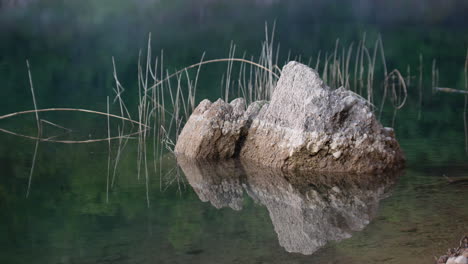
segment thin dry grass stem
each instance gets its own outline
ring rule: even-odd
[[[336,70],[336,74],[337,78],[336,82],[339,82],[336,85],[336,87],[340,87],[344,86],[343,83],[344,85],[343,77],[344,79],[342,71],[339,66],[338,68],[337,66]]]
[[[37,111],[35,112],[37,127],[39,136],[41,133],[41,126],[39,116],[37,109],[37,105],[34,91],[34,87],[33,83],[32,76],[30,68],[29,60],[26,60],[27,67],[29,79],[31,92],[32,96],[33,103],[34,109]]]
[[[343,46],[342,49],[342,54],[340,60],[340,69],[339,67],[340,75],[340,87],[345,87],[346,85],[345,80],[346,82],[346,60],[345,62],[346,58],[345,48]]]
[[[43,112],[64,111],[81,112],[94,114],[106,116],[123,120],[134,123],[135,124],[143,126],[141,127],[150,128],[137,121],[117,115],[105,113],[97,111],[85,109],[71,108],[45,108],[47,109],[28,110],[11,113],[0,116],[0,120],[10,118],[18,115]]]
[[[223,62],[228,62],[232,61],[241,62],[254,65],[255,66],[261,69],[271,73],[275,78],[279,79],[279,75],[278,75],[271,70],[262,65],[259,64],[245,59],[237,58],[222,58],[220,59],[216,59],[204,61],[194,64],[184,68],[183,69],[169,75],[169,73],[166,77],[155,84],[148,88],[148,90],[154,89],[163,82],[164,82],[181,73],[187,70],[204,65],[212,63]]]
[[[254,83],[255,81],[253,76],[254,72],[253,70],[253,66],[251,63],[249,66],[249,76],[248,81],[249,79],[248,86],[248,93],[249,95],[248,100],[249,98],[248,102],[250,102],[254,101],[254,96],[255,96],[253,92],[254,88]],[[251,61],[253,61],[253,56],[251,56]]]
[[[155,173],[157,173],[157,167],[158,169],[157,162],[157,156],[159,144],[160,140],[156,140],[159,139],[158,129],[158,125],[161,121],[159,111],[160,113],[160,108],[158,103],[160,100],[159,94],[159,90],[155,89],[153,89],[151,95],[152,93],[151,100],[152,98],[153,108],[153,120],[154,118],[153,127],[153,168]],[[158,57],[156,57],[155,62],[154,69],[154,73],[152,73],[153,83],[154,85],[158,80],[157,76],[158,72]]]
[[[224,94],[225,96],[225,102],[229,102],[229,94],[231,86],[231,80],[233,65],[233,61],[231,60],[228,63],[226,73],[226,78]],[[236,45],[232,42],[231,41],[229,52],[229,58],[234,58],[235,56],[236,49]]]
[[[155,110],[156,110],[153,114],[154,121],[153,124],[153,166],[154,172],[157,172],[157,167],[158,169],[157,162],[157,152],[159,144],[159,140],[157,140],[159,136],[158,131],[158,125],[160,122],[159,118],[159,114],[157,112],[158,108],[156,106]],[[153,90],[153,98],[155,101],[157,97],[156,92],[158,91]]]
[[[184,113],[188,113],[187,112],[185,106],[183,91],[181,87],[181,77],[179,74],[177,77],[177,88],[176,97],[175,99],[178,106],[178,110],[176,113],[175,120],[174,118],[175,123],[175,127],[176,135],[179,135],[179,132],[182,124],[182,117],[179,112],[181,111],[179,110],[183,110]],[[189,114],[186,114],[186,115],[187,116]]]
[[[237,83],[239,88],[237,93],[237,97],[241,97],[247,100],[248,100],[247,89],[245,74],[246,63],[241,63],[239,69],[239,74],[238,72],[239,79],[238,77]],[[244,51],[244,53],[242,57],[244,59],[246,55]]]
[[[394,108],[398,110],[402,108],[405,104],[407,99],[408,94],[407,93],[407,86],[403,77],[400,72],[396,69],[394,69],[391,73],[390,71],[390,75],[395,75],[398,79],[398,85],[401,90],[403,93],[403,98],[401,101],[401,96],[396,96],[394,97],[394,101],[395,103]],[[394,88],[393,90],[393,94],[396,95],[396,92]]]
[[[171,119],[169,121],[168,129],[166,130],[171,131],[172,131],[172,127],[174,123],[174,120],[177,120],[179,110],[178,107],[178,101],[175,101],[174,96],[172,90],[173,90],[172,87],[170,80],[171,79],[167,79],[167,86],[170,99],[170,102],[173,109],[172,112],[174,113],[171,115]],[[168,76],[169,74],[166,70],[166,75]]]
[[[37,140],[36,139],[34,152],[33,156],[32,163],[30,170],[29,178],[28,179],[28,184],[27,188],[26,197],[28,198],[30,193],[32,180],[32,177],[34,173],[36,161],[37,154],[39,145],[39,141]],[[39,138],[39,135],[38,136]]]
[[[145,130],[143,135],[143,154],[144,162],[145,176],[146,194],[147,205],[148,209],[150,207],[149,190],[149,173],[148,168],[147,149],[147,143],[146,145],[147,140],[147,136],[146,134],[148,130]]]
[[[161,183],[160,188],[161,186],[161,191],[164,192],[168,187],[166,183],[167,182],[167,178],[171,179],[173,177],[168,177],[174,172],[176,168],[174,167],[172,168],[167,172],[163,175],[161,175]],[[167,186],[164,189],[162,188],[163,184]],[[164,181],[164,182],[162,181],[163,179]]]
[[[269,91],[268,98],[271,98],[271,94],[272,95],[276,85],[275,85],[272,74],[273,72],[274,66],[273,59],[274,61],[273,54],[274,38],[274,34],[276,26],[276,21],[274,21],[272,29],[270,42],[268,41],[269,39],[268,25],[269,24],[265,23],[265,35],[266,39],[265,41],[266,65],[269,70],[268,72],[267,70],[268,76],[267,80],[268,80]]]
[[[149,185],[150,185],[149,178],[148,170],[147,165],[147,156],[145,155],[145,178],[146,194],[147,208],[150,208],[150,202]],[[145,154],[146,154],[146,148],[145,150]]]
[[[320,62],[321,54],[321,50],[319,50],[317,57],[316,65],[315,66],[315,70],[317,71],[319,70]]]
[[[395,98],[397,97],[395,86],[396,88],[395,80],[395,76],[394,76],[390,74],[390,75],[392,79],[391,85],[392,89],[392,101],[394,105],[396,100]],[[393,128],[395,126],[395,122],[397,113],[397,110],[394,106],[393,110],[392,125]]]
[[[290,60],[291,56],[291,50],[288,50],[288,53],[286,61],[284,62],[285,66]]]
[[[155,95],[154,89],[150,95],[148,92],[149,81],[151,77],[155,83],[156,81],[156,65],[154,73],[152,70],[151,47],[151,33],[148,40],[148,45],[146,57],[146,67],[143,75],[142,66],[139,71],[141,84],[140,83],[142,97],[141,95],[138,109],[139,107],[139,117],[146,126],[151,127],[151,117],[154,111],[158,109],[152,101]],[[141,173],[141,169],[143,169],[145,177],[146,195],[147,206],[150,207],[149,192],[149,174],[148,170],[147,147],[148,130],[144,130],[143,133],[139,133],[139,145],[137,158],[138,170],[138,179]]]
[[[94,114],[106,116],[119,119],[143,126],[146,130],[150,128],[138,122],[124,117],[92,110],[72,108],[48,108],[46,109],[42,109],[21,111],[0,116],[0,120],[5,119],[24,114],[27,114],[39,112],[58,112],[62,111],[67,112],[67,111],[76,112],[81,112]],[[35,140],[38,140],[42,142],[65,143],[66,144],[75,144],[92,143],[118,139],[122,138],[126,139],[132,136],[140,134],[143,130],[132,133],[119,137],[114,137],[97,139],[81,140],[58,140],[43,138],[39,134],[37,137],[29,136],[4,129],[0,128],[0,131],[9,134]]]
[[[370,65],[368,71],[369,80],[368,81],[368,90],[370,90],[370,97],[369,95],[372,105],[374,102],[374,93],[373,88],[374,90],[375,71],[377,56],[377,55],[379,48],[379,44],[381,40],[380,35],[379,35],[374,44],[372,58],[371,62],[369,57],[369,63]],[[382,58],[382,64],[385,64],[385,60],[386,59]]]
[[[360,82],[361,84],[360,89],[366,87],[367,99],[372,105],[373,101],[373,87],[372,74],[374,70],[373,67],[372,62],[368,48],[364,46],[363,45],[361,55],[364,56],[365,54],[365,59],[366,57],[368,63],[366,64],[368,65],[367,72],[367,78],[366,85],[364,85],[364,77],[361,76],[365,73],[365,68],[363,63],[361,60],[361,64],[360,73],[361,73]]]
[[[381,58],[384,68],[384,77],[387,78],[388,73],[384,50],[383,43],[381,35],[380,34],[378,38],[380,49]]]
[[[187,80],[188,94],[186,99],[186,95],[185,97],[182,87],[182,83],[181,82],[183,77],[181,74],[178,78],[178,89],[182,90],[180,91],[181,95],[180,97],[182,106],[184,111],[183,112],[185,116],[186,119],[188,119],[191,113],[190,108],[189,110],[190,104],[190,99],[192,95],[192,86],[189,75],[188,76],[188,71],[185,71]]]
[[[108,153],[107,172],[106,191],[106,203],[110,202],[109,201],[109,194],[110,176],[110,166],[111,148],[111,143],[110,138],[108,141]],[[110,119],[108,114],[107,116],[107,124],[108,138],[112,137],[110,135]],[[109,113],[109,97],[107,97],[107,113]]]
[[[125,90],[118,79],[117,74],[114,57],[112,57],[113,69],[113,75],[116,86],[114,90],[115,94],[115,99],[114,97],[113,103],[117,102],[118,101],[120,109],[121,116],[123,117],[126,115],[130,119],[132,119],[127,107],[122,98],[122,95]]]
[[[278,72],[280,76],[281,73],[281,69],[278,66],[279,57],[280,51],[280,43],[278,43],[276,50],[275,58],[274,67],[275,68],[280,72]]]
[[[398,70],[394,69],[393,71],[389,73],[384,81],[384,92],[381,103],[379,116],[379,120],[382,114],[387,95],[388,91],[388,87],[391,87],[391,100],[394,110],[392,125],[393,127],[397,111],[401,109],[405,105],[408,95],[407,91],[407,87],[404,78]]]
[[[358,43],[358,46],[355,58],[354,71],[354,76],[353,81],[354,79],[353,87],[353,91],[357,93],[358,93],[357,83],[358,81],[358,72],[359,60],[362,48],[362,41],[361,39]]]
[[[142,83],[144,83],[141,64],[141,56],[142,52],[140,49],[138,59],[138,98],[139,96],[138,103],[138,120],[139,124],[142,124],[143,120],[142,119],[143,114],[142,113],[143,110],[142,105]],[[140,179],[142,155],[142,138],[141,133],[138,134],[137,161],[137,177],[138,181]],[[138,126],[138,131],[142,131],[141,125]]]
[[[252,74],[251,70],[248,69],[248,67],[252,68],[252,66],[244,63],[242,63],[242,67],[241,76],[242,77],[238,78],[242,80],[242,83],[243,91],[240,92],[243,93],[243,99],[244,97],[247,103],[248,103],[252,101],[253,100],[252,95],[252,79],[249,77],[248,76]]]
[[[350,75],[349,70],[350,70],[349,66],[352,53],[353,49],[353,47],[354,43],[352,42],[348,48],[348,49],[345,66],[345,83],[344,85],[346,89],[350,90]]]
[[[114,187],[116,176],[117,168],[120,160],[121,152],[122,154],[122,149],[121,144],[122,146],[122,141],[123,140],[119,139],[119,143],[118,145],[116,157],[114,163],[112,178],[111,184],[111,188],[115,188]],[[121,137],[122,133],[119,125],[117,132],[118,132],[118,136]]]
[[[332,87],[337,87],[337,81],[336,83],[337,77],[337,53],[339,45],[339,39],[340,38],[336,39],[334,52],[333,55],[333,59],[331,75],[332,81],[333,82],[329,82],[334,86]]]
[[[164,145],[163,143],[164,135],[163,133],[166,122],[165,115],[166,117],[165,110],[165,104],[164,85],[164,81],[158,86],[155,87],[160,87],[158,91],[159,91],[158,96],[158,103],[163,107],[157,109],[159,114],[158,121],[158,138],[157,143],[158,141],[157,149],[159,165],[159,181],[160,191],[162,191],[162,161],[164,150]],[[163,79],[164,77],[164,52],[165,51],[161,50],[161,55],[160,78]],[[155,83],[153,86],[157,84],[159,80],[155,79]],[[158,173],[155,165],[155,172]],[[156,156],[154,159],[156,160]]]
[[[114,187],[117,169],[120,161],[121,155],[128,142],[129,137],[123,137],[125,129],[125,121],[121,119],[122,123],[121,126],[118,126],[118,146],[116,155],[114,163],[111,187],[112,188]],[[126,114],[131,120],[131,116],[122,98],[122,94],[125,90],[119,81],[117,76],[117,72],[114,57],[112,57],[113,73],[114,80],[116,85],[114,90],[115,94],[115,97],[112,103],[119,102],[120,114],[123,118]],[[133,123],[130,124],[133,126]]]
[[[434,90],[437,92],[455,93],[462,94],[466,94],[464,95],[468,94],[468,91],[464,90],[457,89],[445,87],[434,87]]]
[[[151,70],[151,32],[149,33],[148,42],[147,52],[146,67],[145,81],[144,85],[145,93],[148,86],[149,76],[149,74]]]
[[[52,136],[45,138],[48,140],[52,140],[59,137],[64,135],[70,132],[67,132],[69,131],[65,132],[64,132],[60,134]]]
[[[189,96],[190,100],[191,109],[192,113],[195,108],[195,97],[197,90],[198,81],[202,64],[205,56],[205,52],[203,52],[200,62],[200,64],[198,67],[197,72],[195,77],[195,81],[193,87],[193,95]]]
[[[120,138],[129,139],[135,139],[131,136],[136,136],[143,131],[138,131],[122,136],[118,136],[107,138],[92,139],[86,140],[59,140],[48,138],[44,138],[32,136],[25,135],[1,128],[0,127],[0,132],[29,139],[33,140],[37,140],[41,142],[57,143],[72,144],[84,144],[100,142],[111,140],[116,140]]]
[[[339,74],[338,75],[338,83],[339,81],[338,87],[344,87],[345,83],[345,61],[346,57],[345,53],[345,49],[343,46],[341,50],[341,55],[338,59],[338,65],[337,69]]]
[[[30,68],[29,60],[26,60],[27,67],[30,86],[35,112],[36,121],[37,125],[37,136],[38,138],[42,137],[42,128],[37,109],[37,105],[35,97],[34,88],[31,71]],[[26,195],[26,197],[29,197],[31,186],[32,181],[32,177],[34,173],[36,159],[39,142],[40,141],[36,140],[35,148],[31,167],[28,181],[28,185]],[[0,119],[2,119],[1,116]]]
[[[385,57],[385,53],[383,45],[382,37],[379,35],[378,39],[380,50],[380,55],[384,70],[384,74],[383,91],[383,98],[382,96],[380,111],[379,115],[379,119],[380,121],[381,117],[382,114],[385,101],[388,91],[388,71]]]
[[[185,190],[186,186],[185,182],[179,167],[177,166],[173,168],[166,173],[163,178],[165,179],[165,187],[162,191],[164,192],[165,191],[175,182],[177,183],[177,188],[179,193],[181,194],[182,192],[182,186],[183,186]]]
[[[152,105],[151,97],[148,91],[150,77],[156,83],[156,67],[154,72],[152,71],[151,44],[151,32],[148,38],[148,43],[146,57],[146,66],[144,74],[140,63],[139,68],[139,79],[141,83],[139,86],[141,90],[141,95],[139,103],[139,120],[148,127],[151,127],[151,117],[153,112],[156,108],[154,102]],[[149,174],[148,170],[147,147],[148,130],[146,129],[141,133],[139,135],[139,143],[137,159],[138,169],[138,178],[140,177],[141,171],[141,167],[143,167],[145,178],[147,205],[149,208]],[[152,93],[154,97],[154,90],[151,90]]]
[[[221,96],[219,97],[223,97],[225,84],[224,83],[225,80],[224,79],[225,75],[224,77],[224,73],[223,75],[222,73],[221,80],[219,88],[220,86],[220,92]]]
[[[465,142],[465,151],[467,155],[468,153],[468,122],[467,117],[468,97],[468,93],[464,95],[464,107],[463,116],[464,122]],[[465,85],[464,89],[468,92],[468,49],[467,50],[464,68],[464,77]]]
[[[378,49],[379,49],[379,36],[376,40],[374,44],[372,59],[371,67],[373,68],[369,70],[370,76],[370,85],[372,86],[371,89],[375,88],[374,87],[374,78],[376,62]]]
[[[166,173],[162,176],[161,175],[161,179],[164,179],[164,184],[165,186],[163,190],[161,187],[161,191],[164,192],[167,190],[175,179],[176,178],[171,175],[173,175],[175,170],[176,170],[176,167],[173,167]],[[163,184],[161,181],[161,186],[163,186]]]
[[[361,44],[362,45],[361,50],[360,56],[359,73],[359,94],[362,94],[362,89],[364,85],[363,82],[364,67],[363,63],[364,55],[364,50],[368,50],[365,48],[366,36],[366,32],[364,32],[363,37]]]
[[[67,128],[54,123],[44,119],[40,119],[40,122],[43,123],[59,128],[67,131],[68,132],[72,132],[72,130]],[[42,128],[42,125],[41,126]]]
[[[175,177],[177,181],[177,188],[179,195],[182,195],[182,186],[185,191],[186,187],[186,186],[183,175],[179,166],[177,166],[176,169],[176,177]]]
[[[328,70],[329,66],[328,66],[330,58],[331,60],[332,55],[328,56],[328,53],[325,53],[325,58],[324,69],[322,74],[322,78],[325,83],[328,83]]]
[[[391,85],[392,89],[392,96],[391,100],[393,104],[394,110],[394,112],[392,122],[392,127],[394,127],[396,118],[397,111],[401,109],[405,104],[407,99],[407,88],[404,77],[401,74],[397,69],[394,69],[393,71],[389,73],[388,77],[392,79]],[[403,93],[403,97],[402,95],[401,93]]]

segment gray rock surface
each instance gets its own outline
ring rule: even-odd
[[[229,104],[219,100],[212,104],[206,100],[201,102],[186,124],[178,140],[175,152],[197,159],[226,159],[239,156],[242,160],[248,160],[271,167],[280,168],[284,170],[310,170],[317,171],[358,173],[381,172],[385,170],[402,168],[404,161],[404,156],[391,128],[385,128],[379,123],[367,102],[358,95],[343,88],[332,90],[324,84],[316,71],[300,63],[290,62],[283,69],[281,77],[273,94],[271,102],[253,102],[245,112],[245,102],[238,98]]]
[[[269,166],[285,169],[307,169],[316,171],[347,172],[361,173],[370,172],[378,172],[388,169],[402,166],[404,159],[392,129],[383,127],[376,119],[367,102],[358,95],[343,88],[332,90],[324,84],[316,71],[302,64],[295,62],[290,62],[283,69],[281,77],[273,94],[271,102],[263,107],[252,122],[240,154],[241,158],[251,160]]]
[[[239,98],[234,100],[229,104],[220,99],[213,103],[208,100],[204,100],[199,104],[190,117],[178,138],[175,150],[176,153],[182,154],[190,158],[205,159],[226,159],[234,157],[237,144],[246,124],[246,119],[244,118],[245,110],[245,103],[244,99]]]

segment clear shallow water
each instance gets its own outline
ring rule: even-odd
[[[114,187],[107,193],[107,144],[82,145],[40,144],[28,199],[26,196],[35,142],[0,133],[0,263],[343,263],[428,263],[448,247],[455,246],[460,235],[467,232],[468,208],[465,204],[466,186],[447,185],[442,175],[467,177],[467,156],[464,151],[462,112],[463,97],[450,94],[432,94],[429,87],[425,88],[422,118],[418,121],[417,90],[410,87],[409,103],[398,114],[395,125],[396,133],[408,160],[407,169],[383,200],[374,204],[370,223],[350,238],[337,242],[331,241],[312,255],[288,252],[293,247],[284,241],[297,225],[279,225],[283,210],[277,210],[256,194],[262,185],[249,182],[249,173],[244,173],[234,205],[235,210],[218,203],[202,202],[199,189],[180,171],[180,185],[169,171],[175,167],[174,161],[166,160],[161,172],[150,173],[148,189],[144,177],[137,179],[136,160],[136,144],[130,143],[121,160]],[[0,99],[0,115],[32,108],[24,59],[30,59],[39,107],[73,106],[105,111],[105,100],[113,88],[111,56],[117,58],[119,75],[127,89],[127,102],[136,102],[136,65],[139,48],[145,48],[148,32],[152,32],[154,51],[164,47],[166,64],[172,70],[198,61],[205,50],[208,58],[226,57],[231,39],[239,44],[239,49],[255,55],[263,36],[264,21],[277,21],[277,37],[285,59],[288,49],[307,58],[321,50],[333,50],[335,39],[345,42],[357,42],[365,31],[370,39],[381,32],[389,66],[405,68],[407,64],[417,65],[419,51],[428,59],[424,66],[429,72],[432,58],[438,58],[441,82],[446,87],[463,88],[463,64],[468,38],[465,1],[437,3],[415,1],[374,5],[363,1],[358,5],[345,1],[288,4],[284,1],[264,1],[235,3],[202,1],[195,4],[184,1],[143,1],[136,4],[129,1],[95,4],[90,1],[57,4],[51,0],[23,9],[1,9],[0,14]],[[82,137],[105,135],[105,119],[79,114],[44,116],[73,129]],[[219,98],[219,84],[226,65],[207,67],[202,75],[199,98]],[[0,121],[0,126],[34,134],[34,116]],[[383,115],[384,124],[391,125],[392,110]],[[313,230],[314,225],[305,221],[304,230]],[[302,193],[293,187],[286,194]],[[364,210],[359,212],[364,218],[371,214]],[[216,181],[205,189],[216,189]],[[425,74],[425,82],[430,84],[430,77]]]

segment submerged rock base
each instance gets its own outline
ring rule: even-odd
[[[210,160],[223,160],[237,157],[271,167],[279,168],[283,170],[309,170],[326,172],[373,173],[402,168],[404,163],[404,157],[392,129],[383,127],[377,120],[367,101],[351,91],[341,88],[333,90],[325,85],[316,71],[300,63],[290,62],[284,67],[271,101],[254,102],[245,110],[245,101],[239,97],[229,104],[220,99],[212,104],[208,99],[201,102],[187,122],[180,135],[175,150],[176,154],[184,155],[190,158]]]

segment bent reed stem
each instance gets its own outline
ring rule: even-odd
[[[21,111],[0,116],[0,120],[8,118],[19,115],[33,113],[45,112],[58,111],[72,111],[89,113],[107,116],[123,120],[137,124],[145,127],[149,129],[150,127],[140,122],[131,119],[116,115],[97,111],[85,109],[71,108],[45,108],[47,109],[43,109],[31,110]]]
[[[202,65],[219,62],[230,62],[234,61],[241,62],[253,65],[268,72],[278,79],[281,77],[275,73],[271,70],[264,66],[249,60],[244,59],[240,58],[224,58],[222,59],[216,59],[204,61],[191,65],[180,70],[167,76],[167,77],[154,84],[150,87],[147,89],[150,90],[155,89],[156,87],[166,81],[167,81],[173,77],[178,75],[189,69],[191,69]]]

